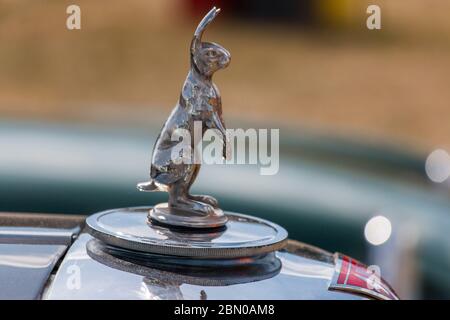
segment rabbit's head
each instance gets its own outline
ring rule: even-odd
[[[229,65],[231,58],[230,53],[224,48],[216,43],[208,42],[202,42],[201,39],[203,32],[209,23],[216,17],[221,10],[214,7],[201,21],[196,30],[191,45],[191,61],[200,73],[206,76],[210,76],[219,69],[225,68]]]
[[[195,64],[199,71],[203,74],[207,76],[211,76],[214,72],[220,69],[225,68],[229,65],[231,57],[230,53],[226,49],[219,45],[214,43],[203,42],[200,49],[196,53],[193,58]]]

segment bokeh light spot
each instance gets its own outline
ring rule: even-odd
[[[389,219],[383,216],[375,216],[366,223],[364,232],[366,240],[373,245],[380,245],[386,242],[390,238],[392,231],[392,227],[391,223]]]
[[[437,183],[441,183],[447,180],[450,176],[450,155],[444,150],[440,149],[436,149],[428,156],[426,160],[425,167],[426,173],[430,180]]]

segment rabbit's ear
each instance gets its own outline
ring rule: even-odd
[[[203,33],[206,28],[214,19],[218,14],[220,12],[220,8],[213,7],[205,16],[201,21],[198,26],[194,34],[194,36],[191,43],[191,53],[194,54],[200,46],[201,40]]]
[[[205,16],[201,21],[198,26],[194,34],[194,37],[201,39],[203,32],[206,28],[214,19],[218,14],[220,12],[220,8],[213,7]]]

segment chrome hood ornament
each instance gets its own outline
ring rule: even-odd
[[[214,7],[209,12],[201,21],[194,34],[190,48],[191,66],[181,92],[179,100],[160,132],[154,147],[150,171],[150,181],[137,184],[139,191],[166,191],[169,195],[168,202],[156,205],[150,212],[150,217],[161,223],[174,226],[197,228],[208,228],[224,226],[227,220],[216,199],[207,195],[191,195],[189,191],[199,172],[201,164],[196,162],[193,157],[199,141],[191,140],[190,148],[194,151],[189,159],[181,159],[182,155],[176,153],[179,144],[174,139],[177,135],[177,131],[186,130],[192,138],[195,134],[195,122],[201,123],[202,136],[206,129],[217,129],[225,142],[226,140],[226,130],[222,115],[221,96],[216,86],[212,81],[212,76],[215,72],[228,66],[231,58],[230,53],[220,45],[208,42],[202,42],[202,35],[209,24],[213,21],[220,11]],[[224,142],[223,155],[226,158],[226,144]]]
[[[140,207],[115,209],[94,214],[87,218],[86,223],[88,232],[97,239],[110,246],[127,250],[167,256],[187,257],[199,259],[230,259],[268,254],[284,247],[287,242],[287,231],[274,223],[255,217],[229,212],[223,212],[219,207],[216,199],[206,195],[191,195],[189,191],[200,170],[200,163],[192,159],[185,161],[184,156],[176,151],[180,142],[173,138],[177,130],[185,130],[191,134],[199,121],[203,130],[216,129],[223,140],[223,157],[229,154],[225,125],[222,118],[221,98],[218,90],[211,79],[213,73],[228,66],[230,59],[230,53],[218,44],[201,41],[203,32],[219,13],[219,9],[213,8],[203,19],[197,27],[190,47],[191,67],[184,85],[178,102],[162,129],[154,146],[150,172],[150,181],[137,184],[139,191],[164,191],[169,193],[168,202],[149,207]],[[188,139],[194,157],[197,144],[195,140]]]

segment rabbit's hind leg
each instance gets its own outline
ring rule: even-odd
[[[207,195],[189,195],[189,198],[193,200],[208,204],[216,208],[218,208],[218,201],[214,197]]]
[[[195,164],[193,170],[191,177],[188,182],[187,187],[187,192],[186,194],[189,199],[210,205],[215,208],[218,208],[218,202],[214,197],[206,195],[193,195],[189,194],[189,190],[192,184],[195,180],[198,174],[200,169],[200,164]]]
[[[185,211],[191,211],[209,214],[214,212],[214,207],[210,204],[199,201],[192,199],[187,192],[188,186],[181,182],[177,183],[172,185],[169,190],[169,206],[175,209]]]

